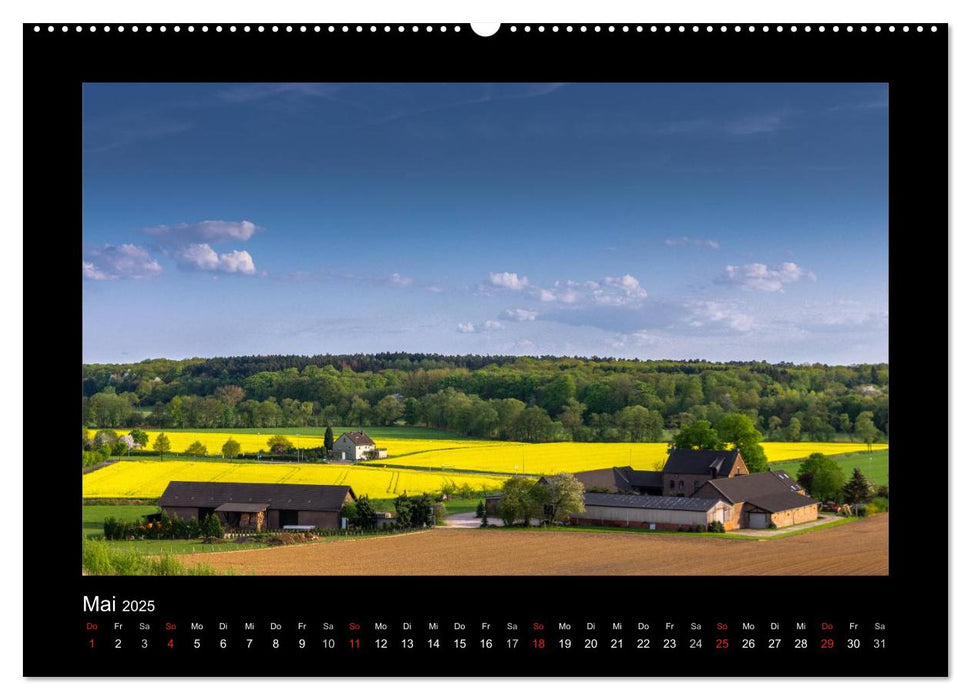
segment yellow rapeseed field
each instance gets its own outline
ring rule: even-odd
[[[498,491],[503,478],[473,474],[446,474],[381,467],[293,464],[199,462],[178,460],[160,461],[142,460],[123,460],[83,476],[83,498],[158,498],[170,481],[192,481],[350,485],[357,495],[367,495],[372,498],[393,498],[402,493],[440,492],[444,483],[460,487],[466,484],[477,490]]]
[[[552,443],[538,444],[480,441],[473,441],[452,449],[420,452],[399,456],[389,450],[389,458],[380,463],[402,467],[411,466],[440,468],[450,470],[470,470],[535,475],[580,471],[625,465],[630,465],[637,469],[660,469],[667,457],[667,443]],[[803,459],[813,452],[820,452],[827,455],[863,451],[867,448],[862,443],[762,443],[769,462]],[[874,449],[887,449],[888,445],[874,445]]]
[[[377,447],[388,449],[388,458],[373,463],[401,468],[414,467],[439,469],[443,471],[463,471],[467,470],[508,474],[542,475],[565,471],[572,472],[631,464],[636,469],[661,469],[667,455],[667,443],[551,443],[537,444],[482,440],[451,440],[396,438],[376,439]],[[181,453],[196,439],[204,443],[211,454],[218,455],[224,442],[231,437],[240,442],[243,452],[255,452],[267,449],[267,441],[274,433],[270,430],[262,434],[245,433],[167,432],[173,453]],[[866,451],[864,443],[802,442],[764,442],[763,447],[770,462],[804,459],[814,451],[828,455]],[[296,447],[306,448],[323,446],[319,435],[286,435]],[[150,447],[158,433],[148,430]],[[888,449],[888,444],[873,445],[874,450]]]

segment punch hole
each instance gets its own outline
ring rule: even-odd
[[[497,22],[494,23],[480,22],[472,23],[469,25],[475,35],[486,38],[493,36],[499,31],[501,24]]]

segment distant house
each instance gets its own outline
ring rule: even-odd
[[[772,470],[762,473],[748,474],[729,479],[711,479],[691,495],[696,498],[717,498],[725,500],[732,505],[732,516],[725,523],[726,529],[749,528],[767,528],[773,523],[777,528],[816,520],[818,516],[818,501],[806,495],[805,490],[785,472]]]
[[[370,437],[362,431],[343,433],[334,443],[332,454],[334,458],[345,461],[359,461],[371,459],[382,459],[387,457],[387,450],[378,448]]]
[[[739,450],[724,451],[708,450],[676,449],[671,452],[662,471],[663,485],[662,492],[664,496],[691,496],[710,479],[725,479],[750,474]]]
[[[584,497],[585,511],[572,517],[570,522],[580,525],[599,525],[646,528],[652,530],[707,529],[710,524],[716,522],[725,524],[732,514],[732,506],[722,498],[689,498],[634,495],[614,493],[586,493]]]
[[[185,519],[203,519],[214,512],[226,527],[234,529],[250,529],[256,531],[281,529],[285,526],[311,526],[322,529],[341,528],[341,510],[345,504],[353,503],[356,498],[351,487],[268,483],[231,483],[174,481],[169,483],[159,501],[160,508],[170,516]]]
[[[622,493],[644,495],[662,495],[662,488],[661,473],[657,471],[638,471],[629,466],[621,466],[573,473],[574,477],[582,483],[586,492],[617,493]],[[541,477],[538,482],[545,483],[546,477]]]

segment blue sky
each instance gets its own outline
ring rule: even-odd
[[[879,84],[139,84],[89,84],[84,87],[83,358],[85,362],[128,362],[149,358],[284,353],[416,352],[530,354],[846,363],[885,361],[888,356],[887,87]]]

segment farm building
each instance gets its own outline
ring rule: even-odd
[[[572,475],[583,484],[586,492],[619,493],[646,495],[662,495],[662,489],[661,472],[653,471],[638,471],[629,466],[625,466],[577,472]],[[546,477],[540,477],[539,482],[544,484]]]
[[[344,461],[358,461],[372,459],[382,459],[387,457],[387,450],[378,448],[370,437],[362,431],[356,432],[344,432],[334,443],[332,454],[335,458]]]
[[[714,479],[727,479],[750,473],[739,450],[723,451],[711,450],[676,449],[671,452],[663,469],[663,496],[690,496],[708,481]]]
[[[606,493],[587,493],[584,497],[585,511],[572,517],[570,522],[580,525],[603,525],[625,527],[638,527],[650,529],[675,530],[680,528],[707,529],[708,525],[715,522],[724,523],[732,514],[732,506],[723,499],[713,498],[694,498],[649,496]]]
[[[781,527],[817,520],[818,514],[818,502],[805,494],[805,490],[785,472],[772,470],[762,473],[741,475],[731,479],[711,479],[691,495],[695,498],[721,498],[732,505],[732,515],[725,523],[726,529],[749,528],[766,528],[771,524]]]
[[[325,529],[341,527],[341,510],[344,505],[354,502],[356,498],[351,487],[268,483],[229,483],[172,481],[160,497],[159,506],[170,516],[185,519],[202,519],[212,513],[216,514],[226,527],[259,531],[280,529],[289,525],[307,525]]]

